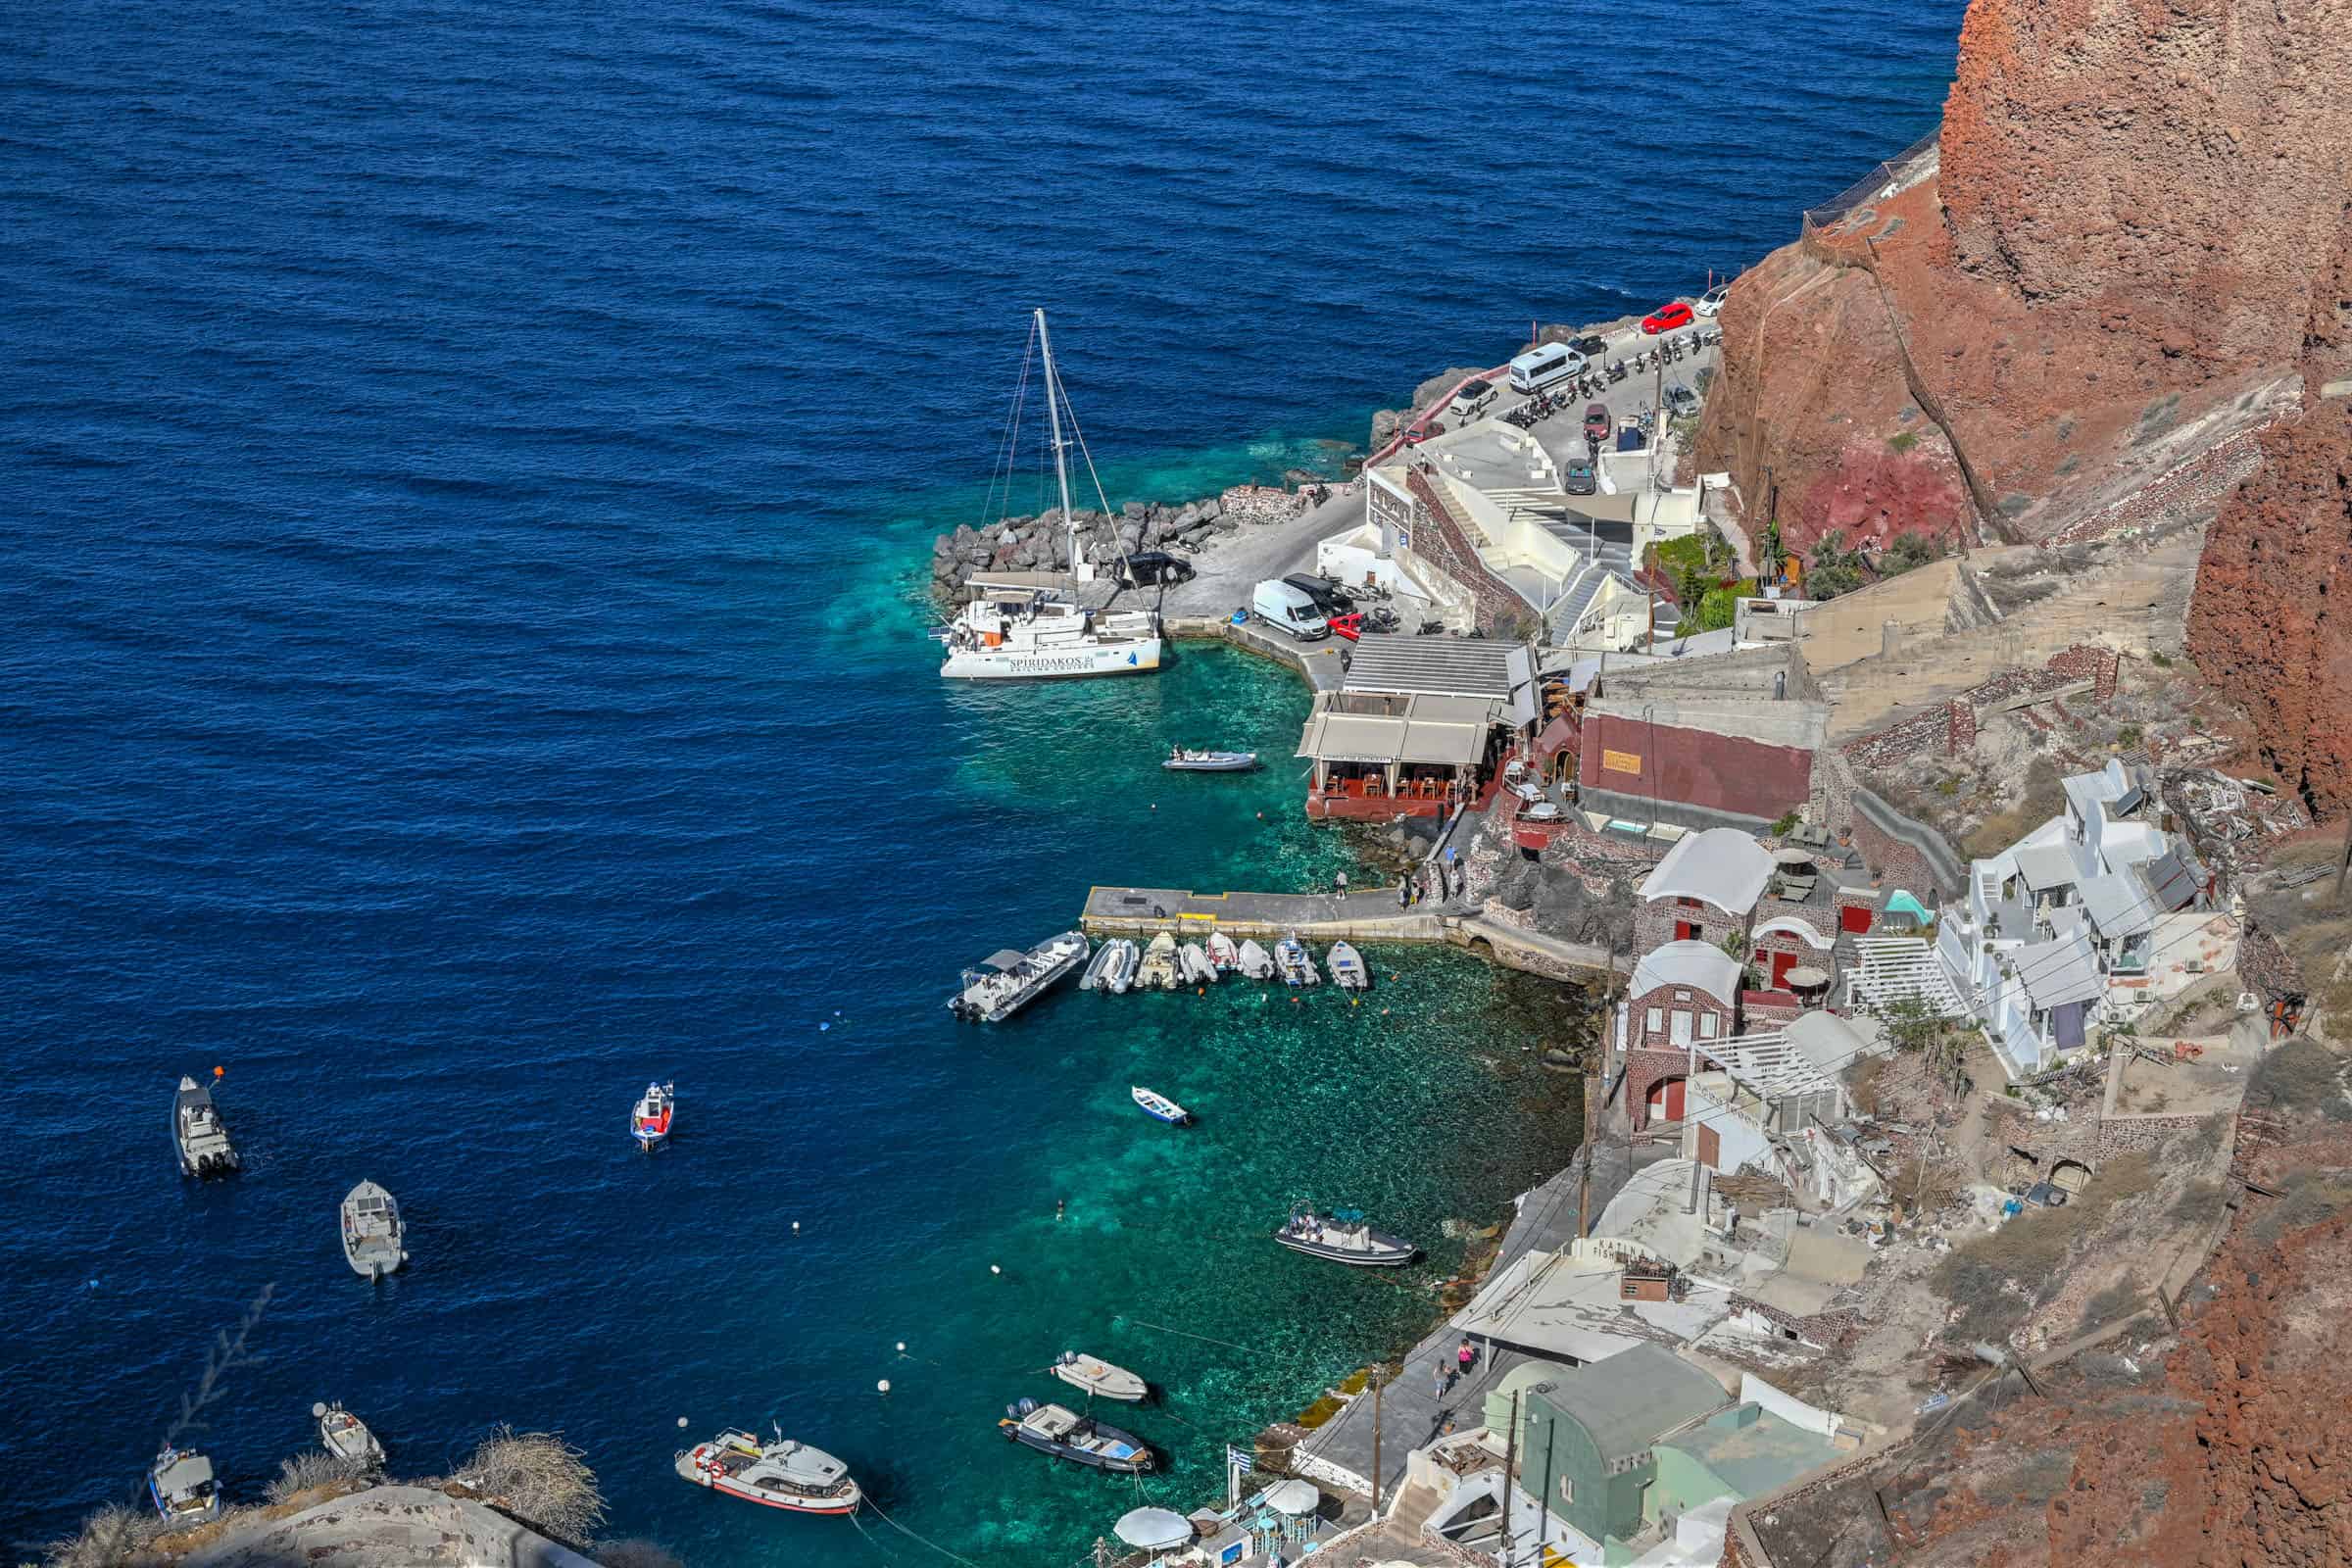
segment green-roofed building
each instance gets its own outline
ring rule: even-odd
[[[1594,1542],[1630,1538],[1642,1528],[1645,1494],[1657,1476],[1651,1448],[1658,1438],[1726,1406],[1731,1399],[1716,1380],[1660,1345],[1645,1343],[1603,1360],[1535,1380],[1521,1391],[1520,1474],[1522,1488],[1546,1499],[1550,1510]]]

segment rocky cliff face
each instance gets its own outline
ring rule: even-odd
[[[1734,472],[1754,524],[1772,514],[1798,548],[1833,526],[1865,543],[1911,527],[1952,536],[2031,541],[2205,521],[2261,461],[2295,465],[2213,578],[2203,622],[2300,614],[2296,660],[2314,670],[2340,666],[2341,634],[2278,579],[2279,552],[2297,552],[2287,575],[2316,580],[2344,528],[2281,523],[2327,486],[2326,432],[2276,435],[2309,407],[2326,426],[2321,388],[2345,372],[2307,373],[2307,332],[2342,308],[2336,256],[2352,180],[2352,24],[2337,0],[1973,0],[1934,171],[1815,228],[1740,278],[1724,310],[1725,357],[1700,434],[1699,466]],[[2232,642],[2221,675],[2239,696],[2276,670]],[[2352,703],[2340,684],[2282,706],[2278,724]],[[2280,765],[2299,770],[2305,745],[2281,745]]]

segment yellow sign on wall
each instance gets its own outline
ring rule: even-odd
[[[1604,749],[1601,754],[1601,762],[1604,769],[1638,775],[1642,770],[1642,759],[1640,755]]]

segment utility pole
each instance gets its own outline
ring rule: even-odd
[[[1371,1371],[1374,1407],[1374,1425],[1372,1458],[1372,1517],[1376,1522],[1380,1516],[1382,1480],[1382,1430],[1381,1366],[1376,1362]]]
[[[1696,1213],[1699,1205],[1700,1168],[1692,1102],[1695,1073],[1695,1017],[1692,1036],[1687,1043],[1688,1051],[1682,1124],[1690,1137],[1691,1181],[1685,1213]]]
[[[1519,1430],[1519,1393],[1514,1391],[1511,1397],[1510,1427],[1506,1440],[1506,1449],[1501,1497],[1501,1521],[1500,1559],[1502,1568],[1510,1568],[1513,1553],[1510,1521],[1512,1481],[1516,1456],[1516,1442]]]

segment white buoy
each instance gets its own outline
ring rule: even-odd
[[[896,1342],[895,1348],[898,1353],[904,1354],[906,1350],[906,1345],[905,1341]]]
[[[991,1268],[992,1275],[1001,1275],[1002,1271],[1001,1266],[992,1263]]]
[[[891,1384],[889,1379],[878,1380],[877,1387],[877,1392],[886,1396],[891,1390]]]
[[[797,1235],[801,1230],[801,1223],[795,1219],[791,1226],[792,1231]]]
[[[680,1416],[677,1420],[677,1426],[682,1429],[686,1428],[689,1424],[688,1418],[684,1416]]]

